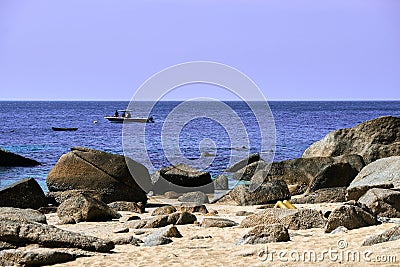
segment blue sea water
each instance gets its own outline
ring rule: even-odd
[[[36,167],[0,168],[0,188],[27,177],[34,177],[46,192],[47,188],[45,181],[48,173],[60,157],[74,146],[82,146],[119,154],[123,154],[122,135],[123,124],[113,124],[104,119],[104,115],[112,115],[116,109],[125,109],[130,102],[80,101],[0,101],[0,148],[34,159],[43,164]],[[181,102],[158,102],[151,112],[155,120],[154,124],[146,124],[145,128],[146,152],[132,147],[132,158],[145,164],[152,171],[175,162],[182,154],[189,162],[198,160],[205,151],[214,159],[207,169],[215,178],[229,163],[229,155],[235,150],[241,151],[242,147],[231,147],[236,130],[222,127],[220,121],[233,126],[234,117],[208,102],[200,102],[190,105],[191,112],[218,115],[220,122],[204,117],[191,120],[178,130],[165,124],[169,115]],[[400,101],[303,101],[288,102],[273,101],[269,103],[275,122],[276,132],[276,144],[274,161],[278,161],[300,157],[306,148],[314,142],[322,138],[331,131],[342,128],[352,127],[364,121],[385,115],[400,116]],[[253,152],[259,152],[260,144],[260,132],[253,113],[245,102],[225,102],[239,117],[245,126],[250,143],[246,148]],[[59,127],[79,127],[77,132],[56,132],[51,129],[52,126]],[[168,141],[177,136],[179,141],[179,152],[169,147]],[[144,116],[141,112],[142,108],[139,103],[133,115]],[[151,159],[151,167],[144,159],[143,152]],[[132,130],[139,126],[132,125]],[[132,138],[136,137],[133,131]],[[166,136],[164,141],[161,135]],[[201,147],[205,147],[204,152]]]

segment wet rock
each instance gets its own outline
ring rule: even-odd
[[[72,151],[62,156],[57,163],[49,173],[46,181],[50,192],[72,190],[72,189],[81,190],[93,190],[103,194],[103,201],[107,203],[118,201],[140,202],[147,203],[147,197],[144,190],[149,190],[151,186],[150,177],[147,169],[141,164],[129,158],[123,156],[86,148],[71,148]]]
[[[257,153],[256,153],[249,155],[247,158],[243,159],[229,167],[224,171],[228,172],[236,172],[248,165],[258,161],[260,160],[260,155]]]
[[[183,202],[190,202],[202,204],[203,203],[209,203],[209,201],[208,196],[204,193],[200,191],[195,191],[197,192],[189,192],[184,194],[178,198],[178,201]]]
[[[369,213],[361,208],[357,206],[349,205],[343,205],[336,209],[331,212],[328,218],[328,221],[325,228],[325,232],[329,233],[338,227],[343,226],[350,230],[368,226],[377,225],[378,223],[377,218],[373,215]]]
[[[177,211],[175,207],[173,206],[168,205],[166,206],[159,207],[154,210],[151,215],[154,216],[162,215],[166,215],[171,214]]]
[[[36,223],[32,223],[18,222],[6,220],[0,220],[0,241],[16,244],[32,244],[30,243],[38,244],[44,247],[54,247],[77,248],[89,251],[108,252],[114,248],[113,242],[100,239],[95,237],[87,236],[71,232],[56,228],[57,227]]]
[[[144,213],[145,211],[145,206],[143,203],[139,202],[139,203],[123,201],[116,201],[118,202],[113,202],[108,204],[109,207],[116,211],[126,211],[138,213]]]
[[[270,225],[258,225],[252,229],[240,239],[239,239],[237,243],[238,245],[251,244],[262,244],[274,242],[285,242],[290,241],[289,234],[287,228],[280,224],[272,224]]]
[[[35,179],[31,178],[27,178],[17,182],[7,187],[0,190],[0,206],[5,207],[25,208],[38,209],[41,207],[47,206],[47,200],[44,193],[39,185]]]
[[[316,210],[310,209],[297,209],[293,210],[289,209],[278,209],[270,208],[272,209],[267,209],[259,213],[251,215],[247,217],[241,222],[240,227],[251,227],[259,225],[281,224],[287,228],[293,230],[305,229],[316,228],[322,228],[325,226],[326,222],[321,213]]]
[[[237,225],[239,224],[231,220],[224,218],[204,218],[200,225],[203,227],[219,227],[217,228],[232,227]]]
[[[41,164],[38,161],[27,158],[24,157],[14,153],[1,149],[0,150],[0,167],[31,167],[36,166]]]
[[[245,185],[240,185],[234,188],[229,194],[236,203],[240,205],[254,205],[265,204],[275,202],[279,200],[286,200],[291,198],[288,188],[286,184],[283,180],[273,180],[271,181],[267,181],[263,183],[253,191],[252,191],[250,187]]]
[[[117,219],[121,216],[117,212],[109,207],[104,203],[93,198],[83,195],[77,195],[77,196],[69,198],[60,205],[57,210],[57,214],[62,224],[74,223],[78,223],[84,221],[105,221],[113,219]]]
[[[370,246],[376,244],[392,241],[399,240],[400,238],[400,225],[396,226],[395,226],[387,230],[382,233],[377,235],[371,236],[368,238],[363,242],[362,246]]]
[[[359,198],[358,202],[368,207],[372,214],[378,216],[383,217],[396,218],[400,217],[400,192],[388,189],[374,188],[367,191],[364,195]]]
[[[0,220],[5,220],[19,222],[35,222],[44,224],[48,224],[47,223],[45,215],[38,211],[31,209],[23,209],[7,207],[0,207]]]

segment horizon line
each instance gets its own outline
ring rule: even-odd
[[[392,102],[400,101],[400,99],[273,99],[269,100],[265,99],[269,102],[335,102],[333,101],[340,102],[359,102],[363,101],[368,102],[375,102],[394,101]],[[115,100],[99,99],[0,99],[0,102],[42,102],[40,101],[47,102],[130,102],[131,100]],[[156,102],[179,102],[186,101],[189,99],[172,99],[170,100],[160,100]],[[218,99],[216,100],[227,102],[239,102],[244,100],[236,99]],[[154,100],[134,100],[140,102],[154,102]],[[246,102],[261,102],[264,100],[249,100]],[[203,101],[207,102],[207,100],[190,100],[193,101],[197,101],[201,102]]]

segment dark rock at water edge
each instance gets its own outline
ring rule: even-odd
[[[247,217],[241,222],[240,227],[253,227],[259,225],[266,225],[278,223],[284,225],[286,228],[294,230],[316,228],[322,228],[325,226],[326,222],[321,213],[316,210],[310,209],[281,209],[269,208],[259,213],[251,215]]]
[[[357,154],[362,156],[367,164],[381,158],[400,155],[400,118],[389,116],[385,116],[364,122],[352,128],[341,129],[331,132],[322,139],[313,144],[305,150],[303,157],[317,157],[336,156],[348,154]]]
[[[254,162],[246,166],[234,173],[233,178],[233,179],[237,180],[250,181],[256,172],[266,169],[266,168],[270,166],[268,165],[263,161],[265,160],[261,160]]]
[[[248,165],[258,161],[261,159],[259,153],[256,153],[249,155],[247,158],[243,159],[229,167],[224,171],[226,172],[236,172]]]
[[[238,245],[251,244],[262,244],[274,242],[285,242],[290,241],[290,237],[287,228],[280,224],[271,224],[269,225],[260,225],[256,226],[247,233],[241,238],[237,242]]]
[[[199,191],[194,191],[196,192],[189,192],[184,194],[178,198],[178,201],[183,202],[190,202],[202,204],[205,203],[209,203],[209,199],[207,195],[203,192]]]
[[[153,184],[153,192],[157,194],[163,194],[168,191],[172,191],[180,193],[190,192],[195,191],[200,191],[206,193],[210,193],[214,192],[214,185],[210,173],[206,172],[199,171],[186,164],[181,164],[168,167],[164,167],[155,173],[151,176],[151,180]]]
[[[228,182],[228,178],[224,175],[220,175],[214,180],[214,184],[215,190],[228,190],[229,188]]]
[[[21,222],[29,223],[27,222],[36,223],[47,224],[46,216],[40,212],[36,210],[30,209],[23,209],[8,207],[0,207],[0,220],[9,221]]]
[[[376,216],[371,214],[360,207],[353,205],[343,205],[336,209],[331,212],[328,218],[328,221],[326,225],[325,232],[329,233],[340,226],[343,226],[350,230],[368,226],[377,225],[378,223]]]
[[[116,211],[109,207],[104,203],[100,201],[90,197],[83,195],[77,195],[77,196],[69,198],[60,205],[57,210],[57,214],[62,224],[74,223],[78,223],[84,221],[105,221],[113,219],[118,219],[120,216]]]
[[[25,208],[39,209],[41,207],[47,206],[47,200],[45,195],[41,188],[35,179],[31,178],[27,178],[17,182],[7,187],[0,190],[0,206],[6,207]]]
[[[379,159],[369,164],[363,168],[351,183],[348,188],[348,192],[354,189],[352,188],[359,187],[370,186],[377,187],[381,187],[384,185],[388,185],[393,184],[393,188],[400,189],[400,156],[393,156],[391,157]]]
[[[380,216],[380,217],[399,218],[400,216],[400,192],[388,189],[374,188],[367,191],[363,196],[359,198],[358,203],[367,206],[373,215]]]
[[[62,156],[53,168],[48,175],[46,182],[50,191],[83,190],[92,190],[97,191],[103,194],[103,201],[107,203],[118,201],[126,201],[147,203],[147,198],[145,190],[149,190],[151,187],[150,176],[147,169],[141,164],[129,158],[123,156],[86,148],[71,148],[72,151]]]
[[[38,161],[27,158],[24,157],[14,153],[4,150],[0,148],[0,167],[31,167],[36,166],[41,164]]]
[[[232,199],[239,205],[254,205],[265,204],[275,202],[279,200],[287,200],[291,198],[288,188],[284,180],[273,180],[271,181],[267,181],[263,183],[255,189],[253,190],[248,186],[244,185],[240,185],[234,188],[229,194]]]
[[[400,239],[400,226],[395,226],[387,230],[380,234],[368,237],[363,243],[362,246],[368,246],[385,242],[393,241],[398,240]]]
[[[291,203],[294,204],[307,204],[322,203],[326,203],[345,202],[346,188],[347,187],[335,187],[333,188],[325,188],[317,190],[314,192],[306,194],[304,197],[291,199]]]
[[[89,251],[108,252],[114,248],[114,243],[110,241],[106,241],[95,237],[87,236],[67,231],[51,226],[43,224],[20,222],[5,220],[0,220],[0,241],[2,241],[14,244],[38,244],[44,247],[52,247],[78,248]]]

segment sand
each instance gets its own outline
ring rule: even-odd
[[[256,245],[236,245],[237,240],[249,230],[249,228],[232,227],[228,228],[206,228],[196,225],[178,225],[177,227],[183,236],[182,238],[173,238],[173,243],[154,247],[139,247],[132,245],[117,245],[113,252],[108,254],[96,254],[90,257],[84,257],[68,263],[53,265],[57,266],[192,266],[309,266],[313,265],[324,266],[398,266],[400,261],[400,241],[393,241],[366,247],[361,246],[362,242],[369,236],[381,233],[397,224],[386,223],[376,226],[367,227],[334,234],[326,234],[323,229],[295,230],[289,230],[291,241]],[[145,214],[138,214],[127,212],[120,212],[123,218],[109,222],[86,222],[69,225],[59,225],[57,214],[47,214],[48,223],[63,229],[103,238],[112,238],[127,236],[134,236],[141,239],[144,235],[135,235],[136,229],[130,229],[130,233],[123,233],[115,234],[114,231],[125,226],[122,222],[127,216],[136,215],[147,219],[155,208],[147,208]],[[235,215],[237,211],[243,211],[258,212],[260,206],[238,206],[230,204],[206,204],[209,211],[214,210],[219,213],[215,217],[227,218],[239,223],[246,217]],[[299,208],[313,208],[325,212],[342,204],[340,203],[323,203],[319,204],[295,205]],[[174,201],[157,197],[151,197],[148,203],[170,203]],[[305,260],[301,260],[302,254],[315,252],[317,256],[317,262],[307,254]],[[211,236],[212,238],[190,240],[190,237],[197,236]],[[360,260],[346,257],[350,252],[360,256]],[[199,223],[206,216],[196,213]],[[151,233],[156,229],[143,229],[147,233]],[[325,250],[324,259],[322,262],[321,255]],[[386,260],[386,262],[375,262],[379,259]],[[396,258],[394,263],[388,256]],[[268,251],[268,254],[259,254],[263,251]],[[344,256],[341,261],[340,257],[342,251]],[[339,246],[346,246],[342,250]],[[364,252],[368,257],[364,259]],[[369,258],[372,262],[366,262]]]

